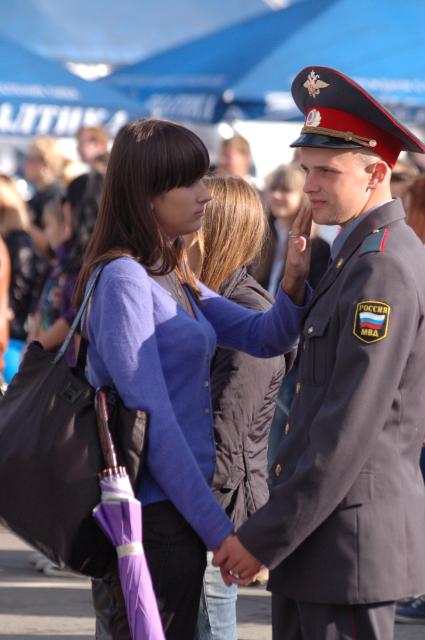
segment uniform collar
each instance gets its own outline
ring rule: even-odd
[[[319,297],[330,287],[343,270],[348,260],[358,249],[366,237],[374,231],[390,225],[392,223],[405,218],[405,212],[401,200],[397,198],[389,202],[379,206],[370,211],[367,216],[364,215],[360,216],[360,220],[354,229],[352,229],[329,268],[323,276],[315,290],[311,302],[310,307],[314,304]]]
[[[387,201],[369,209],[365,212],[344,226],[342,228],[340,232],[336,237],[332,245],[331,250],[331,257],[333,261],[338,254],[345,242],[348,237],[354,230],[358,225],[362,223],[364,219],[374,211],[379,208],[392,201]]]

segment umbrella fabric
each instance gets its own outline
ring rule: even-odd
[[[128,620],[133,640],[165,640],[152,583],[142,543],[142,512],[141,503],[135,498],[128,476],[113,475],[100,480],[101,494],[101,502],[93,511],[95,519],[116,548],[118,556],[118,567],[123,594],[125,599]]]

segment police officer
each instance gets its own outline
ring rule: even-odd
[[[226,581],[247,582],[263,563],[271,569],[273,640],[335,640],[339,639],[388,640],[393,637],[395,600],[425,592],[425,495],[419,464],[425,424],[425,251],[412,230],[406,224],[401,200],[391,200],[390,185],[391,169],[402,149],[425,153],[425,145],[355,82],[336,70],[311,66],[298,74],[292,85],[293,98],[306,117],[300,136],[291,146],[299,147],[300,164],[306,172],[305,188],[316,224],[340,224],[342,229],[332,248],[333,261],[316,289],[303,328],[299,382],[296,397],[272,471],[274,479],[269,502],[252,516],[214,555]]]

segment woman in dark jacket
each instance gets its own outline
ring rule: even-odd
[[[212,361],[211,382],[214,416],[214,430],[217,450],[215,475],[212,488],[217,499],[237,527],[266,502],[268,496],[267,481],[267,446],[269,430],[275,407],[276,398],[285,369],[285,360],[283,356],[267,359],[259,359],[240,352],[219,348]],[[192,266],[206,285],[232,301],[251,309],[261,311],[269,309],[274,299],[247,272],[246,267],[260,250],[264,238],[265,222],[261,203],[256,191],[242,179],[231,177],[221,178],[207,178],[207,185],[213,199],[206,207],[202,229],[192,241],[189,253]],[[212,566],[210,556],[205,574],[197,631],[197,640],[237,640],[236,615],[237,585],[228,587],[223,583],[219,569]]]

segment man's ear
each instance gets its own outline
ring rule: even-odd
[[[375,189],[383,182],[389,171],[389,168],[385,161],[378,161],[366,167],[366,171],[370,174],[368,188]]]

